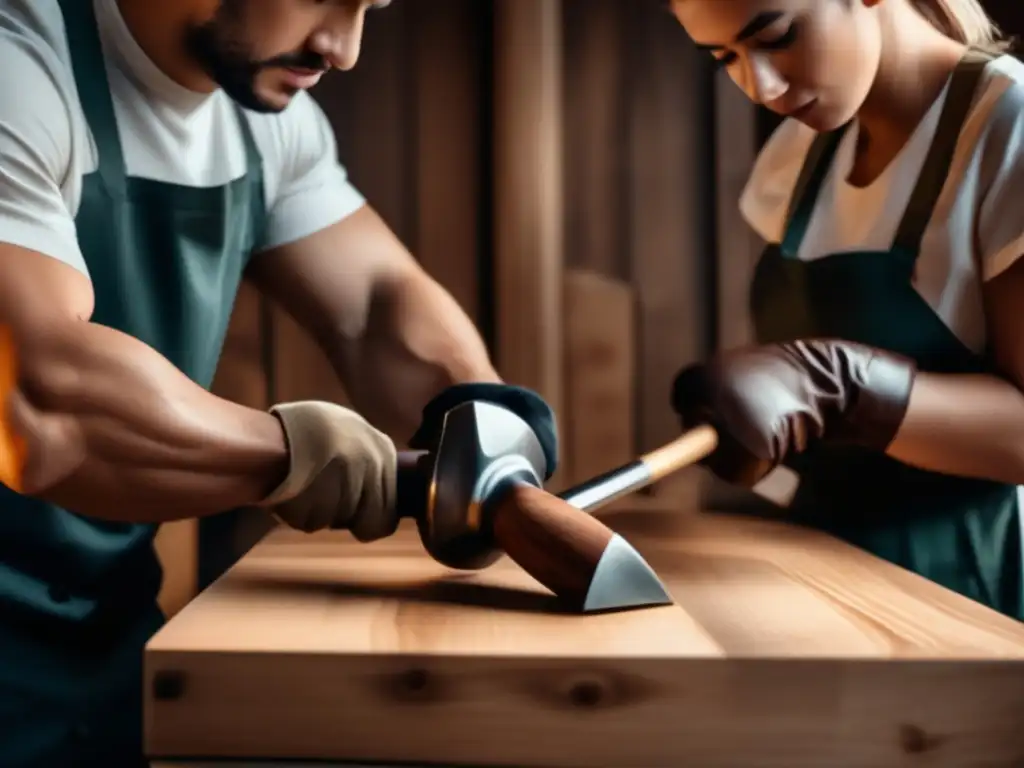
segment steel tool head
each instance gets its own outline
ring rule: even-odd
[[[644,558],[621,536],[615,533],[610,540],[594,572],[582,609],[585,612],[619,610],[629,608],[668,605],[674,602],[664,585]]]
[[[491,403],[475,401],[458,405],[446,414],[440,439],[435,454],[425,513],[418,518],[421,537],[432,557],[452,568],[474,570],[486,567],[498,559],[503,552],[495,545],[484,511],[485,500],[508,482],[518,482],[541,487],[546,465],[544,452],[531,427],[511,410]]]

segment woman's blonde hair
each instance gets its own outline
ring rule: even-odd
[[[997,25],[988,15],[978,0],[912,0],[912,3],[922,15],[947,36],[959,42],[991,52],[1002,52],[1011,47],[1011,42],[1005,39]]]

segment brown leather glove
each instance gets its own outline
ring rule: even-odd
[[[815,440],[842,441],[882,451],[888,447],[904,418],[916,371],[914,361],[885,351],[841,340],[813,339],[734,350],[718,355],[706,364],[691,365],[677,374],[671,400],[685,430],[702,423],[715,427],[719,434],[719,447],[703,463],[725,481],[752,486],[793,453],[799,453]]]
[[[261,503],[286,525],[307,532],[329,528],[347,529],[360,541],[368,542],[388,536],[397,530],[399,516],[396,507],[396,448],[388,436],[377,430],[356,412],[333,403],[313,401],[277,404],[271,410],[282,423],[287,438],[291,461],[289,474],[281,485]]]

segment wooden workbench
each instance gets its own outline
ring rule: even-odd
[[[359,545],[345,535],[276,531],[154,636],[147,649],[146,741],[155,766],[250,765],[243,760],[269,759],[288,767],[306,760],[454,765],[814,768],[892,766],[1024,766],[1024,626],[827,537],[777,523],[716,513],[624,512],[604,518],[644,554],[669,586],[677,605],[602,616],[560,616],[545,591],[506,559],[483,573],[448,573],[425,556],[413,529],[372,545]]]

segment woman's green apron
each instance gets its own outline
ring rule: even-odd
[[[163,620],[156,602],[162,572],[153,547],[154,525],[104,523],[0,489],[0,765],[73,768],[80,765],[134,766],[141,755],[141,665],[143,645]],[[203,388],[211,384],[241,276],[264,222],[262,164],[243,114],[237,113],[247,158],[246,175],[219,188],[191,188],[127,176],[92,3],[87,0],[61,0],[79,96],[99,154],[98,170],[85,178],[75,226],[95,290],[94,322],[116,328],[151,345]]]
[[[838,337],[901,353],[915,359],[922,371],[941,373],[978,373],[992,370],[988,359],[967,349],[913,288],[912,280],[924,233],[948,173],[955,147],[989,56],[972,50],[966,55],[952,77],[934,140],[890,251],[844,252],[805,262],[796,257],[844,129],[817,137],[809,153],[792,199],[788,225],[781,246],[768,248],[759,262],[752,287],[752,311],[757,339],[764,343],[811,337]],[[785,463],[801,475],[801,483],[789,511],[794,520],[829,532],[871,552],[1018,619],[1024,619],[1021,561],[1021,533],[1016,486],[956,477],[914,469],[882,454],[853,448],[819,446]]]

